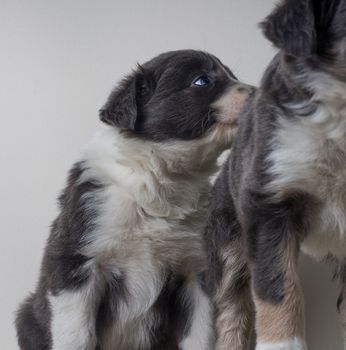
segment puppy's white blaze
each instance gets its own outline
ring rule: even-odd
[[[307,350],[307,347],[305,343],[301,338],[295,337],[293,339],[281,342],[273,343],[258,343],[256,347],[256,350]]]
[[[53,350],[69,350],[73,349],[78,350],[94,350],[96,345],[95,323],[96,305],[97,296],[94,293],[90,288],[84,288],[76,292],[71,291],[67,292],[66,291],[57,296],[49,295],[48,298],[51,309],[51,327]]]
[[[197,282],[194,282],[195,285],[193,289],[194,292],[192,296],[193,297],[194,309],[191,323],[191,327],[187,336],[182,342],[181,345],[182,350],[207,350],[212,349],[213,339],[212,313],[212,309],[210,301],[205,294],[201,289]]]
[[[335,96],[343,95],[345,99],[323,100],[321,104],[310,116],[298,116],[294,119],[281,118],[278,131],[273,140],[272,151],[268,158],[271,164],[271,173],[275,176],[273,181],[268,185],[268,189],[275,192],[295,190],[306,192],[318,198],[322,204],[314,212],[311,232],[303,243],[302,248],[306,253],[318,257],[322,257],[330,253],[338,257],[344,257],[346,253],[346,97],[345,91],[338,94],[334,91]],[[292,110],[305,107],[296,105]]]

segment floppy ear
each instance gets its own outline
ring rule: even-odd
[[[308,57],[315,53],[317,49],[317,36],[315,24],[314,7],[312,1],[314,0],[284,0],[279,5],[260,25],[262,28],[265,36],[277,47],[290,55],[300,57]]]
[[[144,72],[140,66],[139,67],[138,71],[124,79],[114,91],[110,95],[106,103],[99,113],[101,121],[110,125],[120,128],[120,129],[135,130],[136,123],[140,117],[141,104],[150,92],[151,90],[151,82],[148,75]]]

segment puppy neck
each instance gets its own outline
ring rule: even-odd
[[[127,197],[133,200],[151,216],[172,217],[188,215],[192,210],[196,210],[200,197],[205,195],[209,187],[209,178],[212,167],[215,171],[216,158],[198,174],[195,170],[188,167],[195,162],[200,162],[204,155],[197,157],[197,150],[190,145],[183,147],[174,143],[156,144],[127,137],[112,127],[104,127],[86,148],[83,153],[84,172],[81,181],[91,180],[99,182],[103,185],[115,186]],[[196,157],[195,161],[191,157]]]
[[[212,143],[211,137],[206,136],[202,138],[187,141],[181,140],[168,140],[164,142],[156,142],[133,137],[128,137],[128,135],[112,127],[104,126],[95,137],[89,149],[98,149],[119,164],[133,168],[135,171],[150,172],[155,174],[159,177],[173,177],[178,180],[180,176],[191,177],[195,176],[209,178],[216,170],[216,164],[217,156],[221,153],[217,146]]]

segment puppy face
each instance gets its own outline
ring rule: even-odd
[[[236,127],[237,118],[253,88],[239,82],[232,72],[215,57],[207,53],[190,50],[184,50],[165,53],[159,56],[141,66],[131,75],[127,77],[111,95],[100,114],[103,122],[110,124],[137,137],[162,142],[168,140],[190,140],[202,137],[219,126],[234,131]]]
[[[283,0],[273,12],[261,25],[265,35],[268,39],[286,55],[287,61],[294,64],[296,70],[309,68],[310,72],[315,73],[321,71],[328,73],[337,79],[346,81],[346,0]]]

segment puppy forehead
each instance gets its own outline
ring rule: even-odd
[[[222,64],[216,57],[205,52],[192,50],[181,50],[179,51],[168,52],[158,56],[144,64],[143,68],[150,70],[157,78],[160,78],[162,74],[185,74],[190,72],[199,71],[205,72],[216,71],[222,71]]]

